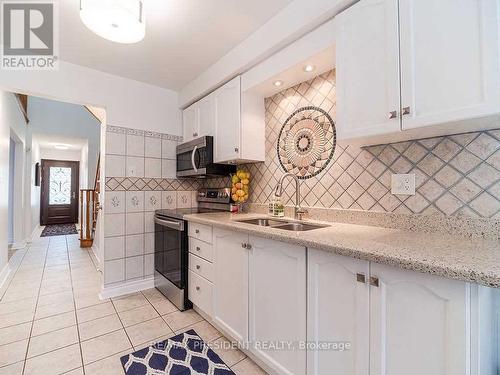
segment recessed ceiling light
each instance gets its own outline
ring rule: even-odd
[[[283,81],[279,80],[275,81],[273,84],[275,85],[273,86],[279,87],[283,85]]]
[[[57,144],[59,145],[54,145],[54,148],[60,150],[67,150],[69,147],[65,145],[61,145]]]
[[[145,22],[144,1],[140,0],[80,0],[80,17],[84,25],[97,35],[105,39],[115,42],[127,44],[135,43],[141,41],[145,35]]]
[[[309,65],[305,65],[303,68],[304,71],[306,72],[310,72],[314,71],[316,67],[314,65],[308,64]]]

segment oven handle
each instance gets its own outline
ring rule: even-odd
[[[173,229],[180,231],[184,231],[184,222],[182,221],[171,221],[163,220],[155,217],[154,222],[157,224]]]
[[[194,146],[193,151],[192,149],[191,160],[192,166],[196,174],[198,171],[198,170],[195,163],[195,154],[197,150],[198,146]]]

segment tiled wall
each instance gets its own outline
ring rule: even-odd
[[[500,130],[487,131],[362,148],[349,145],[337,145],[333,160],[325,171],[310,179],[301,181],[301,191],[305,204],[310,207],[369,210],[386,212],[455,215],[461,214],[473,217],[500,218]],[[281,127],[289,115],[298,108],[311,105],[318,106],[330,113],[335,120],[335,71],[330,71],[309,81],[283,91],[266,100],[266,162],[247,166],[252,174],[250,202],[267,205],[280,176],[284,173],[278,161],[276,144]],[[391,173],[414,173],[416,177],[416,196],[397,196],[390,193]],[[293,189],[290,184],[286,191],[287,203],[293,202]],[[219,179],[210,182],[211,186],[226,185],[227,181]]]
[[[201,185],[197,180],[175,180],[175,148],[181,137],[110,126],[107,127],[105,168],[106,184],[104,215],[105,225],[104,259],[105,265],[104,276],[106,285],[145,278],[153,275],[154,269],[154,210],[161,208],[191,207],[196,205],[195,193]]]

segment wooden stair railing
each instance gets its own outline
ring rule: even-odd
[[[99,156],[96,171],[96,175],[94,189],[80,189],[80,247],[85,248],[92,247],[96,230],[98,215],[100,207],[100,154]]]

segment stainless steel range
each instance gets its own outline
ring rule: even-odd
[[[189,257],[188,230],[188,223],[183,217],[188,214],[227,211],[232,211],[230,188],[223,189],[203,189],[199,191],[197,196],[198,208],[164,209],[155,211],[155,287],[182,311],[192,307],[187,294],[188,288],[188,261]]]

